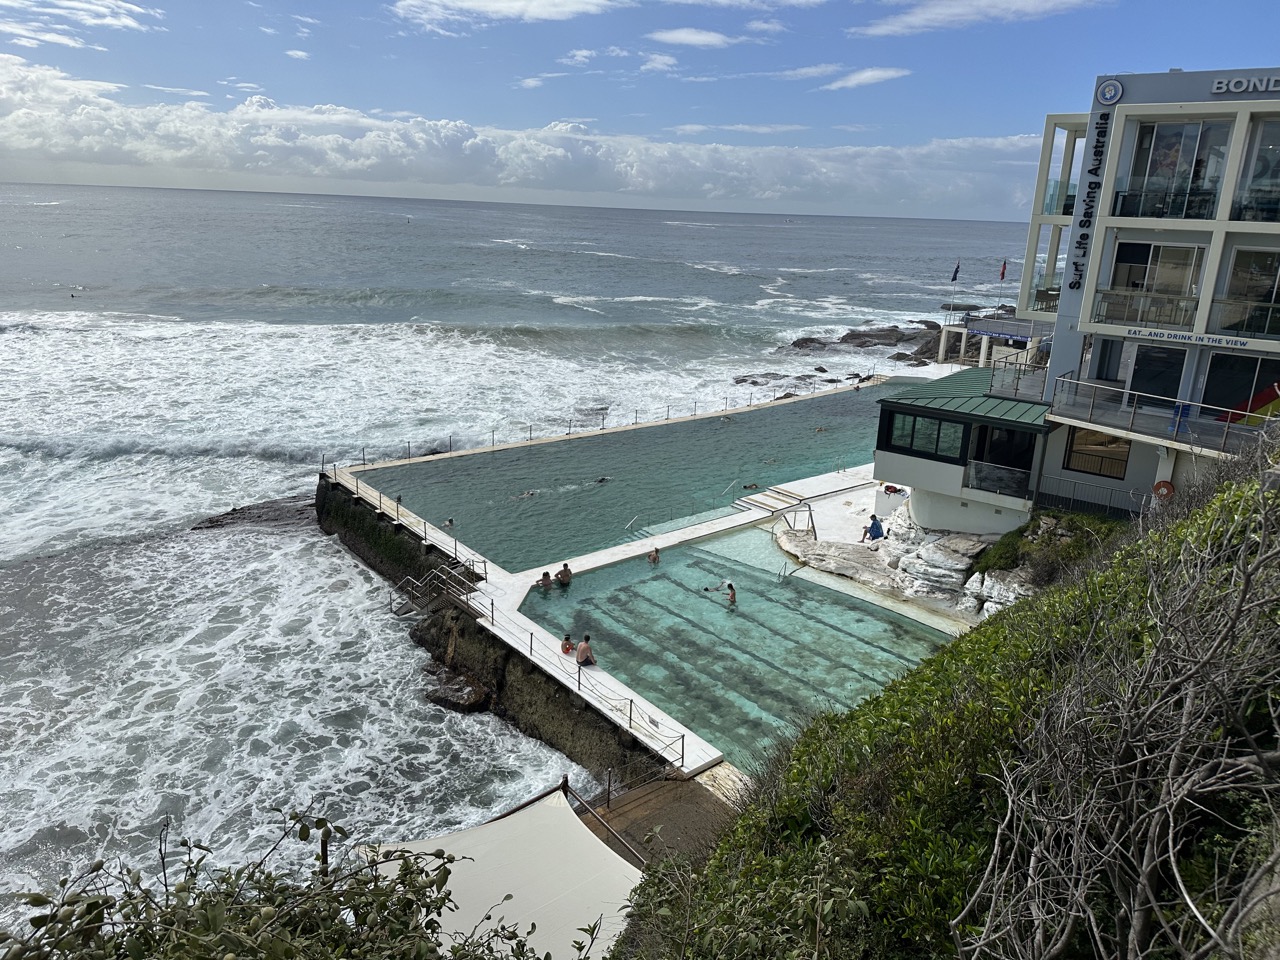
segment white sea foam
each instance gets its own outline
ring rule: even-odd
[[[474,824],[558,781],[564,772],[590,789],[585,772],[489,715],[458,716],[424,701],[426,653],[408,644],[404,626],[389,616],[385,584],[332,541],[307,528],[273,532],[241,528],[153,539],[113,550],[40,561],[26,570],[26,591],[11,582],[0,598],[17,637],[46,618],[51,628],[0,644],[0,666],[7,678],[0,719],[8,744],[0,762],[6,828],[0,836],[0,892],[42,883],[97,856],[126,856],[146,868],[163,818],[173,818],[173,836],[203,837],[234,863],[266,848],[274,832],[267,810],[315,803],[362,837],[380,840],[406,839]],[[56,607],[52,615],[29,609],[40,591]]]

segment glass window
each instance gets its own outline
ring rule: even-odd
[[[1202,400],[1204,405],[1274,417],[1280,410],[1280,360],[1214,353],[1211,359]]]
[[[964,426],[960,423],[939,421],[939,431],[937,449],[937,455],[954,459],[963,459]]]
[[[1063,469],[1123,480],[1125,476],[1131,445],[1128,439],[1081,427],[1072,427],[1069,432]]]
[[[965,424],[929,417],[893,412],[888,435],[882,441],[891,449],[934,459],[963,462],[967,459],[967,429]]]
[[[912,432],[916,418],[895,411],[892,415],[892,428],[890,440],[890,445],[895,448],[902,449],[910,449],[912,445]]]
[[[1139,401],[1147,405],[1171,405],[1178,394],[1186,353],[1184,349],[1140,345],[1136,352],[1130,387],[1131,392],[1147,395]]]
[[[936,452],[939,426],[940,422],[931,418],[917,417],[912,445],[912,449],[918,452],[929,454]]]
[[[1277,277],[1280,272],[1280,252],[1263,250],[1240,250],[1236,252],[1228,285],[1227,298],[1255,303],[1275,302]]]

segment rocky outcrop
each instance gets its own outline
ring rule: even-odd
[[[817,569],[846,577],[887,596],[929,604],[974,623],[1035,592],[1024,572],[1016,570],[972,573],[976,557],[999,538],[932,530],[917,526],[904,506],[889,516],[884,524],[889,536],[873,545],[814,539],[811,533],[783,529],[776,535],[779,546],[802,563]]]
[[[884,327],[850,330],[835,340],[813,337],[801,337],[791,343],[793,349],[808,351],[824,351],[830,348],[861,349],[909,344],[913,345],[922,340],[933,340],[936,348],[936,338],[940,325],[931,321],[922,321],[921,327],[905,329],[895,325]],[[901,350],[898,355],[908,358],[924,356],[917,350],[910,353]]]

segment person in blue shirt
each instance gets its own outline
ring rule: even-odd
[[[882,524],[875,514],[872,514],[868,525],[864,527],[862,537],[859,542],[874,541],[884,538],[884,532]]]

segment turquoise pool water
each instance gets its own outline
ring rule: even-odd
[[[762,488],[869,462],[873,455],[878,417],[876,399],[893,391],[881,388],[824,395],[724,416],[657,425],[616,433],[579,435],[568,441],[482,451],[466,456],[434,459],[362,472],[360,478],[389,498],[400,496],[405,507],[438,527],[452,517],[457,538],[506,569],[558,568],[561,561],[633,539],[642,529],[684,518],[727,515],[747,483]]]
[[[601,666],[724,752],[732,763],[749,766],[764,744],[817,709],[851,707],[948,641],[948,636],[851,596],[781,572],[796,569],[775,545],[768,529],[748,528],[693,545],[666,549],[657,567],[640,558],[575,576],[568,589],[533,590],[520,610],[554,634],[590,635]],[[703,591],[728,577],[737,590],[737,605],[730,609],[724,595]]]

